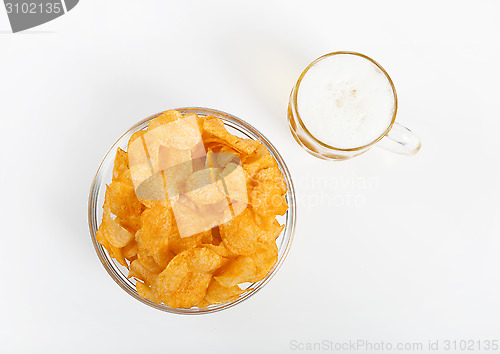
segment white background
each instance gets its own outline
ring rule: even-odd
[[[1,232],[0,351],[7,353],[199,353],[287,353],[304,343],[321,341],[424,342],[424,350],[429,340],[500,339],[500,169],[499,162],[500,2],[491,1],[447,2],[359,1],[114,1],[82,0],[70,13],[54,21],[19,34],[11,34],[5,10],[0,6]],[[240,305],[220,313],[194,317],[163,313],[143,305],[122,291],[105,272],[93,249],[87,225],[87,202],[90,185],[101,160],[112,143],[133,124],[156,112],[180,106],[204,106],[227,111],[253,124],[276,145],[287,163],[295,183],[298,201],[298,222],[292,249],[282,269],[262,291]],[[328,162],[313,158],[296,144],[287,128],[286,109],[289,92],[303,68],[319,55],[338,50],[352,50],[367,54],[382,64],[392,77],[399,95],[398,122],[410,127],[423,141],[422,151],[414,157],[399,156],[377,148],[348,162]]]

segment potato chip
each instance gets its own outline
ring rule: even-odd
[[[281,191],[280,188],[273,184],[269,183],[260,183],[256,186],[255,186],[250,194],[250,198],[249,202],[251,205],[254,212],[262,217],[271,217],[273,218],[277,215],[283,215],[287,211],[288,207],[286,200]]]
[[[207,155],[210,152],[214,153],[218,153],[224,146],[226,146],[224,142],[217,138],[213,138],[206,140],[208,139],[203,138],[204,145],[205,149],[207,151]],[[209,167],[212,166],[207,164],[206,167]],[[213,164],[215,165],[216,160]]]
[[[238,165],[240,164],[240,160],[238,156],[234,153],[217,152],[217,166],[225,168],[228,164],[233,163]]]
[[[270,155],[270,153],[264,144],[260,141],[255,141],[257,147],[254,153],[254,155],[259,156],[263,156]]]
[[[147,250],[140,248],[138,248],[138,254],[137,254],[139,262],[151,273],[157,273],[161,272],[164,268],[159,265],[154,259],[153,255],[150,254]]]
[[[263,144],[260,141],[246,138],[247,139],[242,139],[244,143],[245,144],[250,147],[247,149],[251,150],[251,153],[245,155],[241,157],[244,158],[245,158],[251,154],[256,154],[260,152],[261,150],[261,146],[266,152],[267,150]]]
[[[100,227],[101,235],[113,246],[117,248],[123,247],[130,243],[134,238],[134,234],[133,234],[124,228],[115,220],[111,217],[110,213],[105,211],[103,215],[103,219]]]
[[[223,171],[219,174],[223,185],[226,196],[230,199],[233,211],[233,215],[235,216],[239,214],[248,206],[248,202],[247,178],[244,171],[240,165],[230,162],[232,163],[227,164]]]
[[[252,141],[243,139],[228,133],[223,124],[221,125],[220,120],[214,119],[212,115],[208,117],[206,117],[203,123],[203,134],[209,137],[202,139],[206,142],[219,142],[227,145],[235,150],[246,154],[250,154],[255,151],[257,147]]]
[[[270,225],[262,229],[267,230],[257,238],[257,241],[264,244],[269,244],[275,241],[279,236],[284,228],[285,225],[280,225],[278,221],[274,218],[270,218]]]
[[[105,204],[111,209],[112,213],[118,216],[123,226],[134,232],[140,227],[139,216],[143,209],[141,204],[136,197],[133,191],[133,185],[130,172],[128,166],[128,154],[122,150],[118,148],[113,169],[113,180],[106,192],[106,200]]]
[[[171,172],[168,174],[173,176],[177,182],[183,182],[193,173],[192,166],[192,151],[188,149],[179,149],[174,147],[160,146],[160,153],[158,161],[160,170],[167,170],[171,169]]]
[[[200,140],[191,150],[191,154],[192,166],[193,172],[203,169],[205,166],[207,155],[204,144],[202,140]]]
[[[221,269],[219,270],[214,278],[216,280],[225,287],[232,287],[238,284],[250,281],[257,276],[257,267],[252,257],[246,256],[241,256],[237,258],[232,260],[226,265]]]
[[[223,185],[221,180],[216,180],[216,176],[220,174],[220,169],[205,168],[190,175],[186,182],[186,186],[187,196],[197,205],[213,204],[218,203],[226,198]]]
[[[230,163],[241,164],[240,153],[226,145],[221,145],[217,151],[213,151],[213,155],[210,167],[218,167],[223,169]]]
[[[111,256],[112,257],[116,259],[122,266],[127,267],[128,267],[128,265],[123,254],[122,249],[109,244],[109,252]]]
[[[127,260],[132,261],[136,259],[137,258],[138,250],[138,246],[136,242],[134,241],[131,242],[122,248],[123,255]]]
[[[142,227],[136,234],[137,241],[140,247],[146,250],[151,254],[155,254],[164,246],[168,247],[168,238],[171,233],[175,232],[175,222],[173,218],[173,213],[171,207],[160,204],[158,204],[153,207],[146,209],[141,216]]]
[[[249,256],[254,261],[257,268],[257,272],[255,277],[248,281],[255,282],[259,281],[267,276],[276,263],[278,259],[278,251],[276,243],[264,244],[259,243],[256,248],[256,252]]]
[[[192,273],[185,259],[182,256],[178,255],[171,260],[167,266],[158,276],[155,280],[155,284],[153,286],[154,292],[160,295],[172,294],[176,292],[181,286],[186,278]]]
[[[163,263],[166,267],[166,262],[162,261],[156,262],[155,257],[158,255],[158,259],[164,259],[161,257],[167,257],[167,252],[169,251],[168,242],[168,234],[153,234],[145,232],[141,228],[136,234],[136,239],[140,250],[145,252],[142,254],[153,255],[152,258],[157,264]]]
[[[151,159],[157,158],[158,147],[161,145],[167,147],[174,147],[181,150],[192,149],[201,139],[201,135],[196,116],[186,116],[179,119],[175,119],[162,124],[149,124],[146,134],[144,134],[144,138],[147,150]]]
[[[273,166],[259,170],[254,176],[253,179],[258,182],[264,184],[276,186],[279,190],[282,195],[286,193],[287,189],[286,187],[286,183],[283,176],[281,172],[277,166]]]
[[[175,255],[175,253],[169,249],[168,243],[164,243],[159,249],[153,256],[153,258],[156,264],[160,265],[162,269],[164,269]]]
[[[220,245],[206,244],[201,244],[200,247],[207,248],[218,254],[220,256],[224,258],[234,258],[238,256],[238,255],[233,253],[226,248],[223,243],[218,244]]]
[[[120,148],[118,148],[116,154],[113,170],[113,181],[116,180],[126,180],[130,179],[130,174],[128,166],[128,158],[127,153]]]
[[[101,226],[100,225],[96,234],[96,239],[99,244],[101,244],[110,254],[110,250],[109,243],[106,238],[105,232],[104,230],[105,228]]]
[[[164,179],[162,173],[156,173],[142,182],[136,189],[135,192],[137,196],[139,201],[144,205],[148,207],[158,204],[158,202],[163,202],[167,201],[167,192],[165,186]]]
[[[197,305],[196,303],[196,307],[201,308],[206,308],[211,305],[209,304],[211,303],[209,303],[204,299],[202,299]]]
[[[139,295],[144,298],[152,302],[157,302],[157,301],[150,287],[147,285],[139,281],[137,281],[136,284],[136,288]]]
[[[152,130],[158,127],[166,124],[178,119],[182,119],[182,114],[175,110],[167,110],[153,119],[148,123],[148,130]]]
[[[202,244],[212,244],[214,241],[213,229],[211,229],[204,232],[202,232],[201,243]]]
[[[260,235],[265,232],[257,226],[250,210],[246,208],[243,212],[228,222],[219,226],[220,234],[224,245],[232,252],[239,255],[249,255],[254,252],[257,240]]]
[[[210,273],[221,267],[221,265],[225,263],[223,258],[213,251],[207,248],[195,248],[185,251],[178,255],[185,259],[190,269],[194,272],[203,272]]]
[[[207,290],[206,289],[206,294],[204,298],[209,304],[218,304],[230,302],[236,299],[240,295],[245,291],[237,286],[235,286],[228,288],[221,285],[217,280],[213,279],[210,283]]]
[[[257,225],[259,227],[264,230],[268,231],[271,230],[275,220],[276,216],[274,213],[269,215],[263,216],[260,215],[256,213],[254,213],[254,218]]]
[[[198,246],[201,244],[201,240],[204,236],[204,233],[200,233],[187,237],[181,238],[178,232],[173,234],[169,235],[169,239],[168,241],[169,245],[169,249],[176,254],[181,253],[181,252]]]
[[[212,126],[219,126],[219,128],[225,128],[223,121],[219,118],[214,116],[215,115],[207,115],[209,116],[199,117],[198,122],[199,129],[203,132],[205,130],[204,128],[207,124]]]
[[[168,305],[175,308],[179,307],[188,308],[194,306],[201,301],[204,297],[212,276],[208,273],[222,264],[222,258],[213,252],[207,249],[192,249],[181,253],[174,257],[165,269],[156,279],[153,288],[158,299]]]
[[[264,169],[276,166],[276,162],[273,157],[269,155],[259,156],[255,156],[251,155],[251,156],[243,161],[242,165],[245,170],[251,178],[259,171]]]
[[[138,131],[132,135],[128,143],[127,153],[128,159],[128,166],[129,166],[132,183],[136,191],[142,183],[153,175],[153,172],[150,165],[148,155],[146,149],[144,145],[144,141],[143,137],[146,132],[144,131]],[[139,194],[138,196],[140,199],[141,197]]]
[[[222,145],[218,153],[222,153],[229,154],[233,155],[239,158],[240,154],[239,152],[232,148],[227,145]]]
[[[215,221],[211,225],[212,228],[224,223],[230,220],[233,216],[228,200],[225,198],[219,202],[214,204],[203,205],[199,207],[201,217],[209,218],[209,219]]]
[[[175,308],[189,308],[194,306],[202,301],[205,295],[211,279],[211,275],[207,273],[190,273],[184,280],[179,288],[174,293],[165,293],[161,291],[161,287],[156,289],[160,289],[156,293],[160,300],[168,306]]]
[[[113,214],[117,216],[124,226],[133,231],[137,231],[141,227],[140,216],[143,210],[143,206],[137,198],[132,184],[126,183],[119,181],[115,181],[108,185],[105,194],[105,207],[108,207]]]
[[[196,205],[190,200],[182,196],[174,201],[171,197],[172,207],[180,237],[189,237],[196,234],[210,230],[214,227],[226,222],[231,219],[232,216],[228,201],[224,199],[219,202],[214,204]]]
[[[151,268],[145,265],[140,259],[136,259],[130,263],[129,270],[128,278],[134,277],[135,278],[143,281],[147,284],[152,284],[156,278],[159,273],[160,275],[161,269],[157,268]]]

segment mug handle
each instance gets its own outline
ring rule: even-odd
[[[421,141],[414,133],[404,126],[394,122],[391,130],[375,145],[385,149],[397,153],[407,155],[413,155],[417,153],[421,147]]]

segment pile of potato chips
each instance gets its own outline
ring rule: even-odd
[[[278,223],[275,216],[285,214],[288,208],[285,197],[287,190],[284,178],[275,160],[261,142],[238,137],[228,133],[220,119],[212,116],[183,115],[176,111],[166,111],[151,121],[147,129],[135,133],[130,139],[126,152],[118,148],[114,164],[112,183],[107,186],[101,224],[97,233],[97,240],[120,264],[129,269],[128,277],[137,279],[136,285],[139,295],[156,303],[162,303],[172,308],[206,307],[210,305],[231,302],[244,292],[239,284],[263,280],[277,262],[278,252],[275,241],[285,226]]]

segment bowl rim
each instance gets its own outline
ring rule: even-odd
[[[218,110],[202,107],[182,107],[173,109],[183,113],[195,113],[203,116],[214,115],[222,119],[225,124],[236,130],[244,129],[246,133],[251,133],[253,139],[262,141],[271,154],[276,160],[281,171],[284,176],[287,187],[286,199],[289,207],[286,213],[285,227],[283,233],[282,245],[283,249],[279,249],[278,259],[273,268],[264,279],[254,283],[250,286],[251,290],[247,291],[231,302],[222,304],[212,305],[206,308],[175,309],[162,304],[157,304],[141,297],[136,291],[135,286],[131,287],[131,281],[127,282],[122,278],[123,274],[104,249],[96,240],[96,235],[98,227],[98,216],[99,210],[102,206],[97,205],[102,182],[105,172],[114,159],[114,152],[122,140],[129,138],[134,132],[145,128],[148,122],[164,112],[160,112],[144,119],[134,125],[118,138],[105,155],[100,164],[91,185],[88,204],[88,218],[90,234],[94,248],[101,263],[113,280],[128,294],[141,302],[151,307],[168,313],[185,314],[205,314],[218,312],[232,307],[246,300],[258,292],[271,280],[281,267],[285,260],[291,247],[295,231],[296,215],[296,205],[294,185],[289,171],[282,157],[274,146],[266,137],[250,124],[231,114]],[[253,288],[253,284],[258,284]]]

